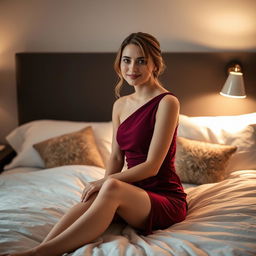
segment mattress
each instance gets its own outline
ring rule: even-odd
[[[164,230],[155,230],[152,235],[144,236],[140,235],[129,225],[113,224],[97,239],[91,243],[83,246],[70,254],[75,256],[86,255],[100,256],[105,255],[129,256],[136,255],[246,255],[255,255],[256,251],[256,205],[255,201],[256,193],[256,170],[241,170],[232,173],[229,177],[221,182],[201,185],[185,185],[185,190],[188,195],[189,212],[185,221],[176,224]],[[0,252],[10,252],[28,249],[39,244],[54,225],[69,208],[80,201],[82,191],[86,183],[103,177],[104,169],[94,166],[75,165],[44,169],[33,170],[29,168],[16,169],[8,171],[0,176]]]

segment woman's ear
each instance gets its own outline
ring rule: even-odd
[[[154,77],[156,77],[158,72],[158,71],[157,67],[154,67],[153,72]]]

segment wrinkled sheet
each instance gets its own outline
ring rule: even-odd
[[[109,255],[113,256],[152,255],[198,255],[202,256],[207,255],[244,255],[256,255],[256,171],[245,170],[232,173],[230,177],[222,182],[185,188],[188,195],[189,210],[186,220],[172,226],[165,230],[157,230],[152,235],[146,236],[139,235],[129,225],[112,224],[107,231],[92,243],[86,245],[69,254],[75,256],[89,255],[98,256]],[[65,166],[61,167],[24,173],[12,173],[0,176],[0,253],[24,250],[39,244],[58,220],[68,209],[79,201],[84,186],[86,182],[101,178],[104,173],[103,169],[91,166]]]

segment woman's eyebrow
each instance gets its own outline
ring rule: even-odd
[[[126,56],[122,56],[122,58],[132,59],[130,58],[132,57]],[[142,57],[144,56],[140,57],[135,58],[137,59],[146,59],[146,57]]]

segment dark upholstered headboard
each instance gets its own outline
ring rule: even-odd
[[[113,88],[116,81],[116,77],[112,65],[114,58],[114,54],[104,53],[100,54],[86,53],[19,53],[16,57],[18,108],[19,123],[21,124],[32,120],[41,119],[50,119],[80,121],[107,121],[111,120],[111,110],[114,99]]]
[[[113,64],[115,57],[115,53],[16,53],[16,69],[19,124],[38,119],[50,119],[80,121],[107,121],[111,120],[111,115],[112,105],[115,99],[114,92],[114,87],[117,81],[117,77],[113,69]],[[247,94],[256,101],[256,80],[255,76],[256,64],[256,53],[165,53],[163,54],[167,67],[165,73],[161,76],[161,80],[167,89],[177,95],[181,103],[181,113],[189,115],[210,115],[215,113],[208,113],[206,109],[190,106],[187,102],[202,96],[211,93],[217,94],[220,90],[225,81],[227,74],[225,70],[228,63],[233,60],[238,60],[242,65],[244,73]],[[132,92],[132,88],[125,84],[122,95]]]

